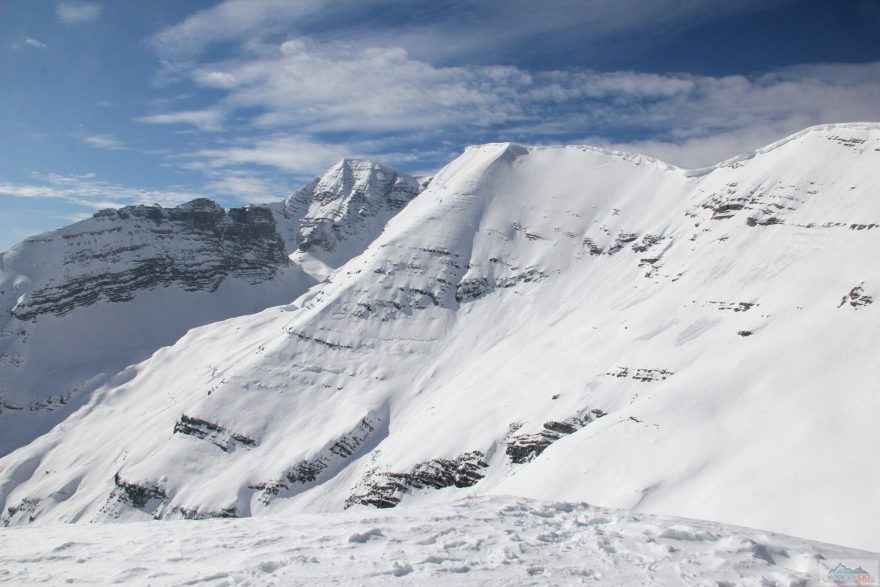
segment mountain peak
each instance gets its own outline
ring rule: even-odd
[[[325,174],[330,172],[335,169],[339,168],[362,169],[379,167],[389,169],[384,165],[378,162],[367,159],[344,157],[329,169]]]
[[[201,211],[221,212],[225,212],[224,208],[214,201],[208,198],[197,198],[179,205],[176,208],[180,210]]]
[[[388,221],[422,190],[417,179],[375,162],[363,159],[346,158],[341,160],[322,175],[298,190],[279,206],[273,207],[279,228],[289,250],[308,254],[333,267],[338,266],[362,251],[381,232]]]

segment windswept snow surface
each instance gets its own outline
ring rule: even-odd
[[[878,453],[880,302],[880,125],[867,123],[816,127],[766,149],[693,173],[641,156],[579,146],[531,148],[506,143],[473,147],[433,177],[430,186],[392,218],[373,242],[293,303],[199,328],[98,387],[83,406],[42,437],[0,459],[0,524],[12,525],[274,515],[453,501],[467,495],[514,495],[545,500],[584,501],[610,507],[756,527],[852,547],[880,551],[880,469],[874,465]]]
[[[55,526],[0,531],[0,581],[18,585],[42,584],[233,585],[437,585],[562,585],[585,584],[609,586],[659,585],[801,586],[821,584],[824,568],[833,568],[838,561],[874,561],[878,555],[760,531],[694,520],[637,514],[565,502],[547,503],[509,497],[479,497],[445,505],[327,514],[305,514],[243,520],[183,521],[119,525]]]

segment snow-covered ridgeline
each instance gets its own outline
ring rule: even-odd
[[[876,304],[880,271],[874,255],[880,230],[880,125],[826,126],[696,175],[641,156],[580,147],[530,148],[505,144],[474,147],[435,176],[428,189],[392,218],[377,239],[293,304],[199,328],[95,392],[87,405],[51,432],[0,460],[0,494],[7,524],[251,515],[452,500],[465,495],[503,493],[547,499],[584,500],[604,505],[753,526],[876,550],[880,545],[874,496],[880,473],[864,464],[876,441],[877,401],[871,385],[880,375],[871,350],[880,330]]]
[[[93,218],[30,238],[0,256],[0,456],[42,434],[88,400],[90,392],[133,363],[140,362],[161,347],[175,342],[190,328],[288,303],[316,282],[312,265],[303,268],[301,248],[321,257],[326,272],[360,252],[380,231],[389,214],[397,211],[419,190],[416,180],[377,164],[347,159],[282,203],[227,210],[204,198],[174,208],[136,206],[100,211]],[[313,238],[316,230],[323,231],[323,240]]]

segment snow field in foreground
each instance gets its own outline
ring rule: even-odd
[[[481,497],[448,504],[377,511],[360,509],[339,513],[218,520],[51,526],[0,530],[0,583],[15,584],[239,585],[414,584],[497,585],[591,584],[596,585],[821,585],[820,561],[830,568],[840,560],[876,561],[880,555],[744,528],[703,521],[640,514],[563,502],[542,502],[511,497]]]

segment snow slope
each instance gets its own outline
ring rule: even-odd
[[[836,565],[860,561],[870,573],[879,555],[758,531],[692,520],[652,516],[562,502],[546,503],[508,497],[482,497],[444,505],[376,512],[363,511],[200,522],[137,523],[125,525],[52,526],[40,528],[0,529],[0,581],[18,585],[118,583],[152,585],[312,585],[319,584],[372,585],[404,584],[481,585],[569,585],[586,583],[607,586],[670,585],[818,585]]]
[[[150,356],[156,349],[174,343],[190,328],[288,303],[326,275],[315,273],[313,257],[320,256],[324,274],[363,250],[378,235],[388,218],[419,192],[417,181],[383,166],[358,160],[344,160],[283,202],[226,211],[210,200],[200,199],[169,210],[156,206],[135,206],[99,212],[90,219],[27,239],[0,257],[0,456],[44,433],[89,399],[91,392],[121,370]]]
[[[244,516],[448,501],[467,495],[502,494],[573,501],[749,526],[880,551],[879,471],[871,463],[877,453],[880,365],[876,358],[880,266],[875,255],[880,234],[880,124],[818,126],[760,151],[703,170],[685,171],[642,156],[577,146],[542,148],[497,144],[471,148],[434,177],[427,189],[395,216],[371,244],[291,304],[201,327],[98,387],[83,407],[36,441],[0,459],[0,498],[3,524]]]

